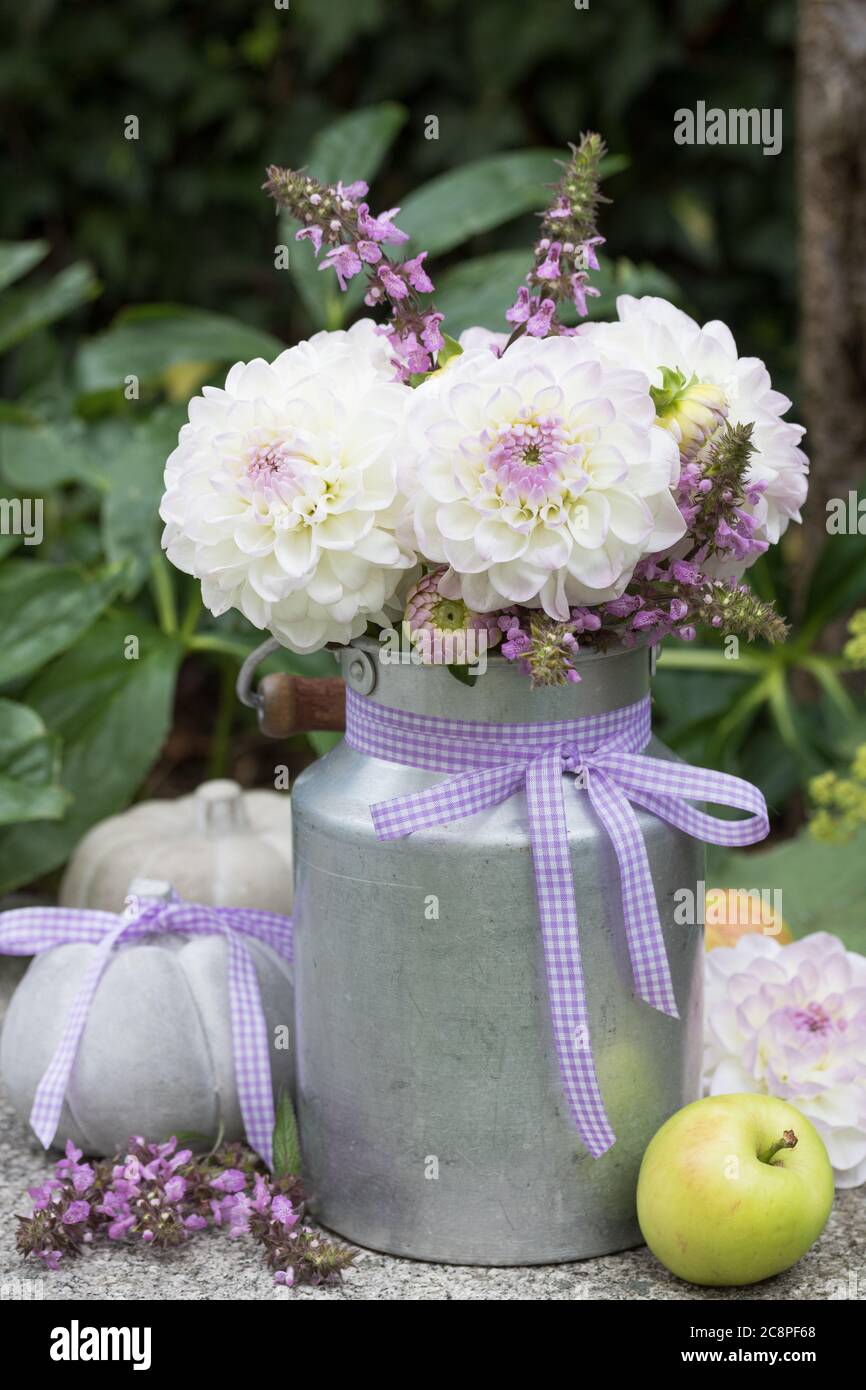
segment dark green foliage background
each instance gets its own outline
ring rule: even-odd
[[[266,162],[302,162],[315,135],[339,114],[390,99],[405,105],[409,117],[374,189],[374,206],[398,204],[413,187],[468,160],[508,149],[561,146],[586,126],[603,130],[611,150],[631,162],[606,185],[615,201],[603,224],[614,254],[655,264],[680,286],[685,304],[703,318],[724,317],[734,328],[743,351],[766,357],[782,390],[794,387],[795,295],[793,48],[796,7],[792,0],[592,0],[585,11],[564,0],[294,0],[283,10],[267,0],[31,0],[9,19],[0,67],[2,126],[0,238],[48,237],[55,269],[81,257],[93,262],[106,291],[72,327],[100,328],[123,304],[166,299],[229,313],[291,340],[307,331],[307,319],[283,277],[274,291],[274,214],[259,190]],[[721,107],[780,107],[784,114],[783,152],[774,158],[751,146],[674,147],[674,111],[702,100]],[[474,254],[527,243],[532,215],[463,248]],[[124,139],[124,116],[139,116],[140,139]],[[423,138],[427,115],[439,117],[439,140]]]

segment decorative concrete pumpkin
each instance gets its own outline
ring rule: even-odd
[[[259,908],[289,916],[292,905],[291,814],[289,795],[267,790],[243,791],[236,782],[222,779],[203,783],[194,794],[176,799],[143,802],[94,826],[81,841],[66,870],[59,893],[59,905],[122,912],[129,882],[136,877],[169,879],[179,896],[187,900],[219,906]]]
[[[220,935],[191,937],[160,932],[115,948],[96,989],[70,1076],[54,1145],[61,1148],[69,1138],[87,1154],[113,1155],[132,1133],[157,1141],[182,1131],[231,1141],[245,1136],[236,1085],[228,995],[226,940]],[[16,1115],[27,1125],[37,1087],[56,1050],[84,974],[99,947],[78,943],[54,946],[33,958],[9,1005],[0,1042],[0,1073]],[[245,936],[243,940],[256,968],[267,1032],[269,1061],[275,1093],[293,1093],[294,1025],[293,977],[290,962],[268,945]],[[168,884],[127,885],[127,892],[155,898],[170,895]]]

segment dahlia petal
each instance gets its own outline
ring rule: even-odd
[[[608,487],[603,494],[608,505],[610,529],[623,541],[632,545],[642,545],[651,533],[653,524],[653,514],[645,501],[624,489],[616,487]]]
[[[275,561],[284,574],[296,580],[308,573],[314,563],[315,555],[315,545],[312,529],[306,526],[299,526],[292,530],[278,532],[274,541],[273,553]],[[281,584],[282,580],[275,577],[274,582]],[[322,527],[317,530],[317,539]],[[265,590],[259,589],[263,594]]]
[[[610,528],[610,507],[605,494],[594,490],[589,490],[582,494],[572,507],[568,522],[569,531],[576,544],[585,550],[596,550],[603,544]]]

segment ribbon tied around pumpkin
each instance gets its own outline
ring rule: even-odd
[[[765,800],[757,788],[737,777],[641,753],[651,737],[650,696],[624,708],[567,721],[515,724],[462,721],[413,714],[377,705],[347,688],[346,741],[359,752],[394,763],[451,775],[433,786],[372,805],[370,809],[377,838],[388,841],[490,809],[524,790],[553,1031],[560,1072],[572,1117],[588,1151],[597,1158],[616,1142],[600,1091],[592,1053],[564,797],[564,775],[575,774],[575,786],[586,793],[614,848],[619,867],[624,925],[636,994],[649,1005],[675,1019],[678,1015],[649,861],[634,802],[698,840],[729,846],[752,844],[768,834],[769,824]],[[689,804],[696,800],[749,811],[747,819],[721,820]]]
[[[94,995],[113,951],[120,945],[164,932],[186,936],[220,935],[226,940],[228,997],[238,1099],[248,1141],[270,1167],[272,1163],[272,1138],[275,1119],[268,1035],[255,966],[244,939],[255,939],[292,961],[292,931],[290,918],[254,909],[228,909],[173,899],[131,898],[128,911],[121,917],[105,911],[46,907],[15,909],[0,914],[0,954],[31,955],[64,944],[83,942],[99,946],[84,974],[63,1028],[59,1044],[36,1090],[30,1117],[31,1126],[46,1149],[51,1144],[59,1124],[64,1098]]]

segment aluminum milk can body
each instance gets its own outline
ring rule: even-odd
[[[390,1253],[452,1263],[501,1265],[566,1261],[615,1251],[640,1242],[634,1194],[641,1156],[652,1135],[670,1114],[699,1095],[702,1013],[702,927],[674,924],[675,893],[703,879],[704,847],[649,813],[638,812],[653,874],[680,1018],[667,1018],[634,996],[624,929],[618,867],[612,844],[573,779],[566,778],[565,797],[594,1059],[617,1144],[594,1160],[580,1141],[565,1100],[552,1036],[524,793],[468,819],[385,843],[375,839],[369,805],[431,785],[443,776],[363,756],[343,742],[301,775],[294,787],[296,1060],[298,1117],[311,1210],[322,1223],[355,1243]],[[535,692],[515,665],[495,656],[470,689],[441,667],[384,664],[375,642],[361,638],[340,657],[347,683],[376,703],[423,714],[503,723],[573,718],[631,704],[649,691],[650,653],[644,648],[579,658],[580,684]],[[654,738],[647,754],[673,756]]]

